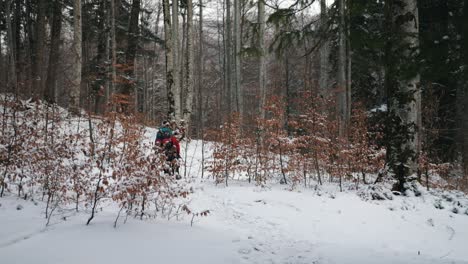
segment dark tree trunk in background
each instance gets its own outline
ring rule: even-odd
[[[94,82],[92,86],[92,94],[94,98],[94,112],[96,113],[103,112],[102,109],[103,98],[108,98],[108,93],[106,97],[106,84],[108,80],[106,75],[109,53],[109,46],[108,21],[109,15],[108,17],[109,8],[106,0],[100,0],[99,8],[96,12],[98,22],[97,26],[98,30],[97,43],[97,52],[95,61],[94,65],[94,69],[92,74],[95,75],[96,80]]]
[[[132,4],[129,24],[128,31],[127,43],[126,60],[126,66],[125,75],[129,77],[130,79],[123,87],[122,93],[127,95],[132,93],[136,85],[135,72],[134,64],[138,45],[139,29],[139,17],[141,2],[140,0],[133,0]]]
[[[13,33],[12,23],[11,18],[11,8],[13,0],[7,0],[5,9],[6,17],[7,42],[9,62],[7,80],[7,91],[17,93],[17,86],[16,65],[15,44]]]
[[[429,117],[423,121],[426,126],[439,130],[438,134],[434,136],[424,133],[425,150],[431,159],[440,159],[441,162],[452,162],[456,160],[457,156],[456,131],[457,121],[452,117],[456,116],[457,96],[456,90],[459,85],[457,78],[453,78],[453,73],[458,71],[458,67],[450,62],[449,52],[449,48],[453,39],[447,38],[451,35],[449,31],[449,23],[454,20],[453,16],[449,16],[450,10],[448,1],[419,0],[418,2],[420,29],[419,29],[421,56],[424,60],[421,64],[421,83],[423,94],[423,100],[433,100],[437,98],[436,105],[428,106],[430,110],[437,109],[437,112],[433,114],[433,119]]]
[[[22,74],[25,68],[24,60],[22,54],[21,35],[22,31],[21,24],[22,26],[22,21],[21,17],[23,5],[21,0],[16,0],[15,2],[14,15],[12,23],[12,27],[14,34],[14,46],[16,62],[15,70],[18,84],[21,83],[22,75],[23,75],[27,82],[29,77]]]
[[[26,79],[28,80],[25,85],[26,87],[26,95],[31,98],[33,91],[32,86],[33,72],[34,56],[35,44],[35,40],[32,13],[33,12],[32,7],[32,0],[26,0],[25,13],[26,18],[25,27],[24,29],[25,37],[24,43],[25,47],[25,52],[24,56],[27,67],[24,74]]]
[[[46,86],[44,90],[44,99],[51,103],[55,103],[56,86],[57,68],[59,63],[59,59],[61,40],[61,32],[62,14],[61,1],[55,0],[53,3],[53,13],[51,29],[51,42],[50,47],[48,69],[47,73]]]
[[[43,72],[45,53],[45,42],[46,30],[45,26],[46,22],[45,15],[46,17],[46,0],[37,0],[37,14],[36,23],[35,38],[36,42],[35,49],[33,64],[33,74],[32,78],[33,88],[33,93],[38,99],[43,93]]]
[[[259,76],[260,110],[260,114],[261,118],[266,118],[266,114],[265,110],[267,93],[266,87],[267,81],[266,53],[265,44],[265,5],[264,0],[259,0],[257,10],[258,8],[257,20],[258,26],[259,24],[258,37],[259,61]]]
[[[463,27],[462,38],[462,43],[461,47],[462,53],[462,64],[464,65],[463,78],[463,115],[462,120],[463,150],[462,154],[463,158],[463,164],[465,179],[468,177],[468,0],[464,0],[464,5],[462,23]]]
[[[227,112],[229,116],[232,112],[232,79],[233,81],[232,74],[232,39],[231,6],[231,0],[225,0],[226,8],[226,27],[225,32],[226,36],[225,43],[225,78],[226,82],[225,86],[226,90],[226,94]]]
[[[350,87],[348,87],[347,66],[348,68],[347,56],[348,44],[347,38],[346,19],[345,21],[346,13],[346,0],[339,0],[338,4],[339,8],[339,40],[338,44],[337,87],[337,105],[339,125],[339,133],[341,137],[346,137],[349,125],[350,119],[350,102],[348,96],[349,91]]]

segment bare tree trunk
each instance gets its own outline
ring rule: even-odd
[[[199,47],[198,68],[197,66],[198,74],[198,127],[199,132],[198,133],[198,137],[204,139],[203,130],[203,89],[202,91],[203,85],[204,63],[204,54],[203,47],[204,49],[203,26],[203,0],[199,0]],[[203,146],[204,142],[202,140],[202,152],[203,150]],[[202,174],[203,176],[203,171]]]
[[[405,72],[404,74],[398,74],[397,70],[404,63],[413,63],[415,56],[413,51],[418,49],[419,44],[418,33],[418,12],[416,0],[403,0],[401,4],[393,2],[386,3],[386,12],[387,22],[393,27],[389,29],[388,33],[395,34],[395,30],[404,37],[398,39],[399,43],[395,43],[391,42],[386,49],[386,88],[390,98],[389,102],[390,128],[398,134],[393,136],[392,145],[387,146],[387,156],[396,178],[399,182],[393,187],[397,190],[404,191],[412,187],[408,183],[415,179],[414,175],[417,171],[418,165],[418,143],[419,139],[418,116],[419,107],[421,99],[419,89],[420,76],[417,70]],[[393,44],[403,48],[397,51],[393,50]],[[402,21],[402,17],[408,18]]]
[[[74,33],[73,46],[72,50],[74,59],[72,72],[73,78],[70,87],[70,111],[75,114],[79,114],[80,100],[81,79],[82,63],[82,31],[81,4],[81,0],[74,0]]]
[[[110,42],[111,50],[111,80],[110,84],[107,88],[106,95],[107,99],[106,99],[108,104],[111,99],[113,94],[116,90],[117,73],[116,68],[117,60],[117,56],[116,49],[117,51],[116,32],[116,27],[115,23],[116,19],[116,9],[115,0],[110,0],[110,19],[109,17],[111,27],[110,30],[111,38]]]
[[[165,40],[166,68],[166,88],[168,104],[168,119],[175,119],[176,115],[175,95],[174,80],[174,56],[173,54],[174,42],[172,39],[172,31],[173,27],[171,25],[171,20],[170,7],[169,0],[163,0],[164,27]]]
[[[463,101],[462,122],[462,128],[463,152],[462,152],[465,180],[468,180],[468,0],[464,1],[463,17],[462,22],[463,20],[462,45],[461,49],[462,51],[462,64],[464,65],[463,78],[462,77],[463,82],[462,86],[463,92],[463,96],[462,103]]]
[[[241,68],[241,42],[242,38],[241,33],[241,5],[240,0],[234,0],[234,26],[235,52],[234,61],[235,71],[234,81],[236,97],[236,107],[242,122],[243,112],[244,112],[243,107],[244,109],[243,102],[243,93],[241,75],[242,77]]]
[[[14,0],[7,0],[5,14],[6,12],[6,23],[7,33],[8,45],[7,43],[8,49],[9,63],[8,72],[7,79],[8,77],[7,86],[7,91],[18,93],[17,88],[16,64],[16,58],[15,54],[13,34],[11,18],[11,5],[13,1]]]
[[[33,79],[33,71],[32,67],[34,63],[34,44],[35,40],[33,31],[32,6],[31,0],[26,0],[25,3],[26,21],[24,30],[25,46],[26,53],[25,57],[25,62],[28,66],[25,73],[26,79],[31,80]],[[31,81],[28,81],[25,87],[27,92],[27,96],[31,97],[33,95],[33,91]]]
[[[134,86],[136,86],[135,77],[135,65],[134,65],[138,43],[139,29],[139,17],[141,1],[139,0],[133,0],[132,4],[130,17],[128,29],[127,48],[126,55],[126,66],[125,75],[130,77],[130,81],[126,83],[126,84],[122,86],[123,90],[121,92],[124,94],[129,95],[134,90]],[[135,95],[136,99],[138,97],[136,93]]]
[[[420,110],[421,98],[419,89],[420,75],[417,74],[408,80],[400,83],[400,89],[406,94],[413,94],[414,100],[409,101],[405,107],[400,109],[400,116],[405,123],[412,127],[411,131],[414,135],[413,139],[408,142],[407,148],[414,152],[415,152],[416,157],[408,162],[411,168],[410,175],[414,173],[417,169],[417,162],[416,158],[418,154],[418,147],[419,137],[418,116]],[[404,0],[405,7],[401,9],[401,15],[413,14],[414,21],[409,21],[401,26],[403,32],[407,33],[408,35],[403,41],[407,43],[411,48],[415,48],[419,46],[418,33],[418,12],[416,0]]]
[[[36,37],[36,41],[35,58],[33,68],[33,91],[34,97],[38,97],[43,94],[43,79],[42,68],[44,63],[45,51],[45,40],[46,30],[45,32],[46,0],[37,0],[37,8]]]
[[[260,109],[261,117],[264,118],[266,117],[265,107],[267,94],[266,87],[266,66],[265,35],[265,5],[264,0],[258,0],[258,23],[259,27],[258,36],[259,43],[258,43],[260,59],[259,57],[259,77],[260,99]]]
[[[22,0],[16,0],[15,3],[14,11],[12,19],[12,30],[13,34],[14,42],[13,50],[15,51],[16,64],[15,66],[17,82],[18,86],[18,90],[24,86],[24,80],[31,81],[26,79],[29,75],[22,79],[22,75],[25,67],[25,63],[22,60],[22,56],[21,33],[22,33],[21,26],[22,17],[21,16],[23,7],[22,6]]]
[[[174,115],[170,118],[178,121],[181,119],[181,108],[182,110],[181,101],[181,83],[180,74],[181,70],[180,57],[179,51],[180,52],[179,27],[179,0],[173,0],[172,5],[172,37],[173,45],[172,43],[173,67],[173,88],[172,88],[174,104]]]
[[[231,14],[231,0],[225,0],[226,8],[226,26],[225,33],[226,37],[225,42],[225,74],[226,86],[225,84],[226,92],[227,114],[231,115],[232,111],[232,55],[232,37]]]
[[[327,92],[326,91],[328,87],[329,73],[329,60],[330,50],[328,41],[323,41],[320,48],[320,66],[319,93],[321,96],[325,96]],[[327,11],[326,0],[320,0],[321,16],[321,23],[322,31],[321,29],[322,34],[326,34],[326,27],[328,23],[328,18]],[[322,38],[324,39],[327,37],[322,35]]]
[[[346,47],[346,113],[345,117],[346,123],[346,129],[348,129],[350,125],[351,120],[352,102],[352,93],[351,95],[352,87],[352,73],[351,46],[350,39],[351,41],[350,34],[350,9],[351,1],[349,0],[345,4],[346,9],[345,16],[345,25]]]
[[[51,103],[55,103],[55,93],[57,70],[59,60],[61,36],[62,13],[61,2],[57,0],[55,0],[53,7],[53,15],[51,31],[51,41],[49,57],[49,64],[47,73],[46,86],[44,90],[44,99]]]
[[[338,59],[337,84],[337,103],[339,126],[339,133],[341,137],[346,137],[348,124],[349,123],[348,116],[348,103],[347,96],[348,92],[346,71],[347,67],[347,62],[346,57],[347,53],[346,36],[345,11],[345,0],[339,0],[339,14],[340,18],[339,27]]]
[[[194,63],[193,40],[193,5],[192,0],[187,0],[187,4],[186,39],[186,62],[185,69],[186,67],[185,84],[185,104],[183,114],[183,118],[185,122],[186,126],[186,132],[188,136],[191,122],[191,118],[193,107],[193,87],[194,89],[193,74],[194,70],[193,67]]]

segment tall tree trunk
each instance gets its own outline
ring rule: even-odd
[[[418,37],[418,10],[415,0],[405,0],[400,3],[392,1],[386,2],[386,23],[390,25],[386,33],[390,35],[391,38],[385,51],[386,55],[386,76],[385,83],[389,100],[389,121],[387,130],[389,134],[388,139],[387,155],[389,166],[393,171],[398,182],[394,187],[396,190],[405,191],[412,188],[410,182],[416,179],[415,174],[417,170],[418,147],[417,143],[419,139],[418,114],[420,104],[419,81],[419,70],[414,67],[417,55],[414,51],[418,49],[419,44]]]
[[[235,54],[234,59],[235,63],[234,64],[235,68],[234,72],[235,72],[234,80],[236,99],[236,108],[239,113],[240,118],[242,120],[244,108],[243,103],[243,97],[241,65],[241,43],[242,39],[241,32],[241,0],[234,0],[234,24]]]
[[[198,65],[197,69],[198,73],[198,123],[197,127],[198,129],[198,138],[204,138],[203,133],[203,92],[202,88],[203,86],[204,64],[204,54],[203,47],[204,49],[203,20],[203,0],[199,0],[199,40]]]
[[[173,66],[173,70],[172,68],[173,73],[172,77],[173,81],[173,86],[172,90],[174,103],[174,115],[170,118],[180,122],[182,112],[181,97],[181,91],[182,93],[180,74],[181,74],[180,53],[179,24],[179,0],[172,0],[172,37],[173,45],[172,43]]]
[[[33,68],[33,94],[37,97],[44,94],[43,89],[43,77],[42,70],[44,62],[45,52],[45,43],[46,29],[45,25],[46,21],[45,19],[46,13],[46,0],[38,0],[37,3],[38,4],[37,9],[38,7],[36,22],[36,41],[35,58]]]
[[[326,0],[320,0],[320,7],[321,13],[320,17],[321,25],[322,30],[321,30],[323,41],[320,47],[320,66],[319,93],[321,96],[325,96],[327,92],[326,91],[328,87],[329,71],[329,57],[330,53],[329,42],[325,40],[326,38],[325,34],[327,34],[326,29],[328,22],[327,8],[326,4]]]
[[[351,45],[350,26],[351,28],[350,22],[350,18],[351,0],[346,0],[345,25],[346,47],[346,113],[345,118],[347,131],[349,128],[351,120],[352,102],[352,70]]]
[[[259,62],[259,78],[260,100],[260,109],[261,117],[264,118],[267,116],[265,111],[267,91],[266,90],[266,62],[265,39],[265,5],[264,0],[258,0],[258,14],[257,16],[259,28],[258,32]]]
[[[339,126],[339,133],[341,137],[346,137],[347,133],[348,123],[349,125],[348,102],[347,98],[348,92],[347,76],[346,71],[348,66],[346,58],[347,56],[347,41],[346,35],[347,33],[345,19],[346,11],[345,13],[346,4],[345,0],[339,0],[339,15],[340,19],[339,26],[339,33],[338,54],[337,87],[337,102]]]
[[[22,61],[21,50],[22,52],[21,45],[21,26],[22,16],[21,18],[23,8],[22,4],[23,0],[16,0],[15,3],[14,14],[12,24],[12,29],[14,36],[14,47],[16,62],[15,68],[16,72],[16,76],[18,85],[18,90],[23,87],[22,83],[24,83],[21,78],[22,78],[23,71],[25,67],[23,66],[26,65]],[[25,76],[26,80],[29,76]]]
[[[225,83],[226,92],[227,114],[231,114],[233,109],[232,108],[232,43],[231,8],[231,0],[225,0],[226,8],[226,23],[225,36],[226,34],[225,43],[225,77],[226,85]]]
[[[73,78],[70,87],[70,95],[69,93],[70,101],[70,111],[75,114],[79,114],[80,100],[80,94],[82,79],[81,80],[82,64],[82,22],[81,11],[82,7],[81,4],[81,0],[74,0],[74,21],[73,25],[74,31],[73,46],[72,50],[73,54],[73,65],[72,72]]]
[[[32,14],[33,10],[31,0],[26,0],[25,7],[26,17],[26,21],[24,31],[25,36],[24,39],[26,53],[25,57],[25,62],[27,66],[26,73],[25,72],[26,79],[31,80],[26,83],[27,96],[32,97],[33,93],[32,85],[31,81],[33,80],[33,75],[34,53],[34,46],[35,40],[34,35]]]
[[[182,30],[180,46],[179,53],[179,63],[178,61],[179,69],[179,77],[181,81],[181,106],[182,108],[181,117],[182,119],[184,115],[183,111],[185,110],[185,94],[187,85],[185,76],[186,76],[186,53],[187,25],[187,16],[186,7],[184,7],[184,12],[181,12],[182,24]]]
[[[462,154],[465,179],[468,179],[468,0],[464,0],[463,16],[462,23],[463,21],[462,43],[461,47],[462,53],[462,64],[464,65],[463,78],[463,111],[462,126],[463,152]]]
[[[123,84],[123,89],[121,93],[128,95],[135,89],[133,89],[136,84],[135,75],[135,69],[134,65],[138,43],[139,29],[139,17],[141,1],[139,0],[133,0],[132,4],[130,17],[128,29],[127,43],[125,75],[131,78],[124,86]],[[137,97],[137,94],[134,95]]]
[[[106,64],[109,58],[109,44],[108,27],[109,17],[108,12],[107,0],[100,0],[98,10],[96,10],[96,14],[98,22],[97,25],[98,36],[97,37],[97,52],[95,60],[96,62],[92,70],[95,77],[96,78],[93,82],[92,90],[92,94],[94,98],[94,107],[93,111],[96,113],[102,112],[102,99],[105,98],[107,89],[105,87],[108,85]]]
[[[61,20],[62,12],[61,3],[59,0],[55,0],[53,4],[53,14],[51,30],[51,42],[49,56],[49,64],[47,73],[46,86],[44,90],[44,99],[51,103],[55,103],[56,78],[57,74],[57,68],[59,61],[60,48],[61,38],[60,40],[61,32],[61,28],[62,18]]]
[[[117,63],[117,56],[116,27],[116,9],[115,0],[110,0],[110,8],[111,14],[110,16],[111,28],[111,71],[112,77],[111,84],[106,94],[107,100],[112,100],[112,96],[115,91],[116,91],[117,73],[116,67]]]
[[[8,74],[7,91],[12,92],[18,93],[17,88],[16,64],[16,59],[14,45],[14,41],[12,25],[11,16],[11,5],[14,0],[7,0],[6,3],[5,13],[6,15],[6,24],[8,45],[8,53],[9,61]]]
[[[185,84],[185,101],[183,114],[183,118],[186,125],[186,130],[188,134],[189,132],[190,124],[193,107],[193,87],[194,89],[193,74],[194,70],[193,68],[194,64],[193,39],[193,5],[192,0],[187,0],[187,4],[186,39],[186,62],[185,69],[186,67]]]
[[[166,68],[166,87],[168,106],[168,119],[175,119],[176,115],[175,95],[174,78],[174,53],[173,55],[174,42],[172,39],[172,31],[170,7],[169,0],[163,0],[164,29],[165,39],[165,46]]]

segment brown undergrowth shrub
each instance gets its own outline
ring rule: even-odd
[[[176,183],[175,179],[164,175],[163,170],[165,159],[144,136],[145,128],[137,122],[138,118],[132,114],[113,111],[109,111],[102,116],[92,116],[88,113],[80,116],[72,116],[58,106],[22,101],[12,96],[2,96],[1,103],[0,176],[0,197],[11,192],[25,199],[40,199],[46,202],[45,217],[50,219],[54,213],[71,206],[77,211],[84,208],[90,215],[87,224],[95,217],[98,208],[113,202],[117,204],[128,215],[153,217],[157,215],[176,213],[172,208],[180,207],[189,192],[182,183]],[[109,109],[118,109],[122,102],[118,96]],[[167,209],[160,211],[161,205]]]
[[[356,189],[360,182],[367,184],[371,175],[375,177],[384,167],[385,151],[377,146],[376,141],[380,138],[379,130],[368,126],[368,113],[360,106],[355,104],[352,116],[351,125],[345,135],[339,135],[339,127],[335,113],[335,102],[331,99],[314,96],[310,93],[304,91],[295,102],[295,112],[286,109],[286,102],[284,98],[277,96],[270,97],[265,108],[266,114],[265,118],[258,118],[254,128],[249,131],[240,131],[238,117],[232,118],[217,130],[213,131],[214,150],[210,169],[217,181],[226,180],[229,175],[239,174],[248,176],[249,183],[253,178],[256,183],[261,185],[277,180],[281,183],[288,184],[292,187],[299,185],[309,186],[313,183],[321,185],[324,181],[337,182],[342,190],[344,182],[355,183]]]

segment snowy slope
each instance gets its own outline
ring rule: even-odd
[[[229,187],[215,186],[211,179],[201,179],[201,142],[193,140],[182,154],[187,167],[185,182],[193,187],[194,193],[190,197],[190,209],[196,212],[210,210],[209,217],[195,217],[193,227],[190,214],[177,219],[136,219],[131,216],[124,225],[122,218],[117,228],[112,227],[118,211],[115,205],[104,203],[90,226],[84,226],[90,212],[83,211],[79,213],[66,209],[57,213],[49,227],[45,228],[44,203],[20,200],[10,193],[0,200],[0,264],[21,264],[136,263],[169,263],[173,264],[200,263],[318,263],[322,264],[361,263],[410,263],[468,263],[468,199],[458,194],[426,193],[421,197],[396,197],[392,200],[378,201],[364,201],[353,191],[339,193],[336,185],[323,186],[317,190],[300,188],[291,191],[288,187],[275,185],[264,188],[231,179]],[[156,129],[147,129],[146,135],[149,141],[154,140]],[[460,209],[458,213],[451,212],[454,206]],[[205,150],[208,157],[210,152],[208,144]]]
[[[408,201],[401,199],[376,204],[362,201],[354,193],[339,193],[316,195],[312,191],[292,192],[274,188],[270,190],[260,190],[256,188],[240,186],[225,188],[207,188],[194,199],[201,203],[212,203],[214,216],[206,220],[209,224],[239,235],[239,240],[244,242],[239,252],[253,263],[468,263],[467,245],[468,233],[468,216],[451,214],[435,209],[431,204],[425,203],[418,198],[412,198]]]
[[[132,262],[151,263],[359,263],[468,263],[468,215],[450,213],[445,210],[436,210],[431,202],[425,202],[420,198],[402,198],[377,203],[360,200],[354,193],[340,193],[332,191],[333,187],[318,193],[312,190],[294,191],[284,190],[277,186],[267,190],[236,182],[228,188],[214,186],[208,183],[197,183],[191,207],[195,210],[210,209],[211,216],[195,218],[194,226],[190,227],[191,216],[178,221],[161,219],[140,220],[131,218],[115,230],[112,225],[118,210],[106,206],[91,226],[84,226],[87,215],[69,213],[66,221],[57,218],[52,226],[44,229],[45,220],[41,218],[41,205],[11,197],[1,199],[0,216],[0,263],[127,263]],[[19,204],[25,207],[21,210],[16,210]]]

